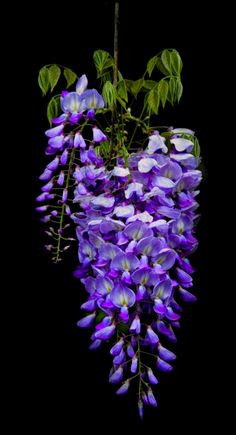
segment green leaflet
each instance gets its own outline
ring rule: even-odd
[[[158,87],[158,91],[160,95],[160,99],[162,104],[163,109],[164,108],[166,103],[168,92],[169,86],[167,81],[163,79],[159,82]]]
[[[68,88],[75,82],[78,77],[70,68],[64,68],[64,69],[63,73],[65,78],[67,82],[67,88]]]
[[[114,63],[114,61],[111,55],[107,52],[103,50],[96,50],[93,55],[94,62],[97,72],[97,77],[100,78],[104,75],[105,72],[113,67]]]
[[[103,87],[102,92],[103,97],[108,106],[108,107],[112,107],[115,104],[116,100],[116,90],[113,84],[109,81],[110,80],[106,81]]]
[[[42,91],[43,95],[46,95],[47,91],[48,92],[50,84],[49,77],[49,72],[46,66],[45,66],[40,69],[38,77],[38,82],[39,86]]]
[[[157,56],[155,56],[149,60],[147,64],[147,71],[149,75],[150,78],[151,76],[153,71],[157,63]]]
[[[51,88],[51,92],[52,92],[56,85],[60,77],[61,73],[61,71],[59,67],[55,64],[51,65],[48,71],[49,76],[49,80]]]
[[[58,95],[54,96],[53,96],[49,102],[47,108],[47,117],[51,125],[51,120],[56,117],[58,116],[60,109],[60,96]]]
[[[160,94],[158,90],[158,88],[159,84],[152,89],[150,91],[147,98],[147,102],[148,108],[150,113],[158,114],[158,112],[160,101]]]

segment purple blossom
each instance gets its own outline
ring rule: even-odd
[[[106,141],[107,139],[106,135],[98,128],[97,127],[93,127],[93,138],[94,142],[99,142]]]

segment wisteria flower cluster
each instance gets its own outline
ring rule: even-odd
[[[40,177],[45,183],[37,200],[40,204],[36,209],[43,214],[42,220],[49,225],[47,233],[54,241],[45,247],[52,252],[53,261],[59,261],[62,252],[68,249],[71,241],[78,242],[78,265],[73,275],[82,282],[88,294],[87,300],[80,306],[85,315],[77,322],[80,328],[92,328],[90,349],[97,349],[104,342],[109,342],[112,366],[109,376],[109,382],[116,385],[116,394],[127,394],[132,381],[137,385],[137,404],[141,419],[144,405],[157,406],[155,393],[159,371],[171,372],[176,355],[169,347],[176,342],[176,331],[179,327],[182,312],[181,301],[193,302],[196,298],[189,290],[193,284],[192,275],[194,270],[188,258],[198,245],[194,232],[198,206],[196,199],[202,174],[199,168],[199,144],[192,130],[181,128],[158,129],[147,124],[146,120],[150,121],[151,113],[144,119],[133,116],[125,104],[124,91],[116,96],[122,107],[121,115],[116,113],[116,126],[114,122],[114,101],[106,81],[103,87],[103,97],[96,89],[87,89],[88,79],[83,74],[77,82],[75,92],[63,91],[60,96],[61,113],[51,120],[54,126],[45,132],[48,139],[46,154],[53,157]],[[134,134],[131,138],[132,151],[128,141],[130,121],[142,129],[142,139]],[[101,116],[111,114],[109,127],[103,127]],[[76,230],[73,236],[67,234],[72,224]],[[117,88],[125,81],[122,76]],[[163,53],[161,60],[165,68]]]

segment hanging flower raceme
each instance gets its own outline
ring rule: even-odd
[[[157,406],[156,391],[160,371],[171,372],[176,355],[171,348],[176,341],[176,331],[180,326],[182,311],[182,302],[193,302],[197,298],[191,293],[193,268],[188,257],[196,249],[198,244],[195,234],[195,226],[198,216],[197,189],[202,177],[199,167],[199,145],[193,131],[185,128],[171,128],[161,132],[148,126],[144,120],[133,117],[121,94],[117,94],[123,110],[117,116],[118,122],[114,123],[114,103],[111,85],[104,85],[103,92],[105,99],[94,89],[87,89],[88,78],[84,75],[79,78],[74,92],[63,91],[60,97],[60,102],[63,113],[51,120],[54,126],[45,132],[48,139],[46,154],[52,156],[40,178],[44,183],[37,201],[41,204],[36,208],[43,215],[42,220],[50,226],[46,232],[52,239],[52,244],[46,246],[47,250],[51,251],[55,262],[59,261],[62,252],[68,249],[70,241],[78,241],[78,265],[73,275],[83,283],[88,295],[81,308],[84,313],[77,324],[81,328],[92,328],[90,350],[95,350],[105,342],[109,341],[112,365],[108,381],[116,386],[116,393],[120,395],[127,393],[132,382],[136,383],[138,393],[137,406],[142,419],[144,406]],[[135,130],[128,145],[128,124],[135,121],[142,130],[143,138],[136,143]],[[111,125],[105,128],[100,115],[111,114]],[[125,82],[121,75],[117,90],[124,89]],[[76,228],[72,237],[67,233],[72,225]],[[153,107],[151,90],[147,101]],[[131,143],[134,152],[128,151]]]

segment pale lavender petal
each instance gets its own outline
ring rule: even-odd
[[[147,371],[148,376],[150,383],[154,385],[158,384],[158,381],[151,368],[148,368]]]
[[[63,113],[63,114],[60,115],[60,116],[53,119],[52,118],[52,123],[57,125],[58,124],[64,123],[66,121],[67,117],[67,115]]]
[[[139,261],[137,257],[132,254],[128,254],[122,253],[120,254],[119,254],[112,260],[111,264],[111,268],[124,271],[131,271],[136,269],[139,265]]]
[[[195,169],[198,165],[198,160],[191,154],[187,153],[175,154],[171,153],[170,155],[171,159],[176,161],[186,168],[191,169]]]
[[[172,361],[176,359],[176,355],[171,351],[167,349],[160,344],[158,346],[158,350],[160,357],[164,360],[168,362],[168,361]]]
[[[46,131],[45,130],[45,135],[50,138],[53,138],[59,135],[63,132],[64,126],[65,125],[60,125],[56,127],[54,127],[52,128]]]
[[[92,199],[91,203],[95,206],[99,207],[110,208],[114,205],[115,201],[115,198],[112,196],[109,197],[102,194],[100,195],[99,195],[93,199]]]
[[[39,179],[43,181],[47,181],[47,180],[51,179],[52,175],[52,171],[47,168],[46,168],[43,173],[39,176]]]
[[[131,332],[137,332],[135,333],[139,334],[141,330],[141,325],[140,320],[138,315],[137,314],[131,324],[130,329]]]
[[[185,302],[195,302],[197,299],[197,297],[191,293],[181,287],[180,286],[179,291],[180,295]]]
[[[122,364],[125,360],[126,356],[125,358],[125,351],[124,353],[123,348],[120,353],[116,356],[113,359],[113,363],[114,365],[118,365]]]
[[[125,228],[124,233],[127,236],[131,239],[137,241],[145,237],[152,236],[153,234],[152,230],[147,227],[147,225],[146,225],[140,221],[135,221],[137,222],[131,223]]]
[[[136,354],[132,359],[131,365],[131,369],[130,369],[132,373],[136,373],[138,365],[138,360]]]
[[[129,169],[127,168],[115,166],[112,172],[113,175],[117,177],[125,177],[129,175],[130,173]]]
[[[96,316],[96,314],[94,313],[92,314],[91,314],[83,318],[77,322],[77,326],[80,327],[84,328],[91,327],[93,323]]]
[[[117,356],[121,351],[123,347],[124,343],[124,341],[122,337],[115,345],[111,348],[110,353],[112,356]]]
[[[157,167],[157,163],[155,159],[151,158],[143,158],[139,161],[138,166],[138,168],[139,172],[143,173],[147,173],[151,171],[153,167]]]
[[[134,305],[136,299],[135,294],[132,290],[127,287],[121,284],[116,285],[111,292],[110,296],[111,300],[116,307],[130,307]]]
[[[96,350],[101,345],[102,341],[98,339],[95,339],[95,340],[89,347],[90,350]]]
[[[159,339],[157,335],[153,330],[150,325],[149,327],[148,325],[147,330],[147,337],[152,344],[155,344],[159,342]]]
[[[176,151],[181,152],[185,151],[190,153],[194,145],[192,141],[182,138],[174,138],[169,141],[173,144],[174,144]]]
[[[88,80],[85,74],[83,74],[78,80],[76,86],[76,91],[79,95],[83,93],[86,89],[88,85]]]
[[[57,156],[47,165],[47,169],[51,171],[55,171],[57,168],[59,164],[59,157]]]
[[[173,370],[173,367],[168,363],[162,359],[160,358],[158,358],[157,361],[157,368],[161,370],[161,371],[168,372]]]
[[[123,369],[124,368],[120,367],[109,377],[109,382],[112,383],[118,383],[122,380],[123,376]]]
[[[116,394],[121,395],[127,393],[128,390],[130,385],[130,381],[128,380],[126,381],[125,381],[122,385],[116,392]]]
[[[141,213],[138,213],[132,216],[127,219],[127,223],[134,222],[138,220],[139,221],[149,223],[153,221],[153,216],[152,216],[146,211],[145,211]]]
[[[149,388],[147,393],[149,402],[151,406],[156,407],[157,407],[157,402],[151,389]]]
[[[114,335],[116,327],[114,326],[116,325],[110,325],[112,326],[104,327],[106,328],[100,330],[95,333],[95,338],[101,339],[102,340],[106,340],[110,338],[111,338],[112,335]]]
[[[134,215],[134,206],[132,205],[128,205],[124,206],[119,206],[115,207],[115,208],[113,213],[118,217],[129,217]]]
[[[97,127],[93,127],[93,139],[95,142],[99,142],[106,141],[107,139],[106,135],[98,128]]]
[[[175,185],[175,183],[170,179],[164,176],[156,176],[154,177],[152,182],[153,184],[154,185],[162,189],[167,190],[173,189],[173,188]]]
[[[80,132],[78,132],[75,134],[74,141],[74,148],[86,148],[86,144],[84,139]]]
[[[128,187],[125,191],[125,195],[126,199],[129,199],[132,195],[134,193],[138,196],[142,196],[143,192],[143,185],[140,183],[130,183]]]
[[[65,149],[62,154],[60,158],[60,161],[62,165],[66,165],[68,158],[68,156],[69,154],[67,149]]]
[[[161,136],[158,134],[154,134],[149,137],[149,142],[146,151],[148,154],[152,154],[159,150],[162,150],[162,152],[167,153],[168,151],[168,149],[165,144],[165,138]]]
[[[64,137],[63,135],[59,135],[59,136],[54,137],[50,139],[49,138],[48,144],[54,149],[61,149],[64,143]]]

